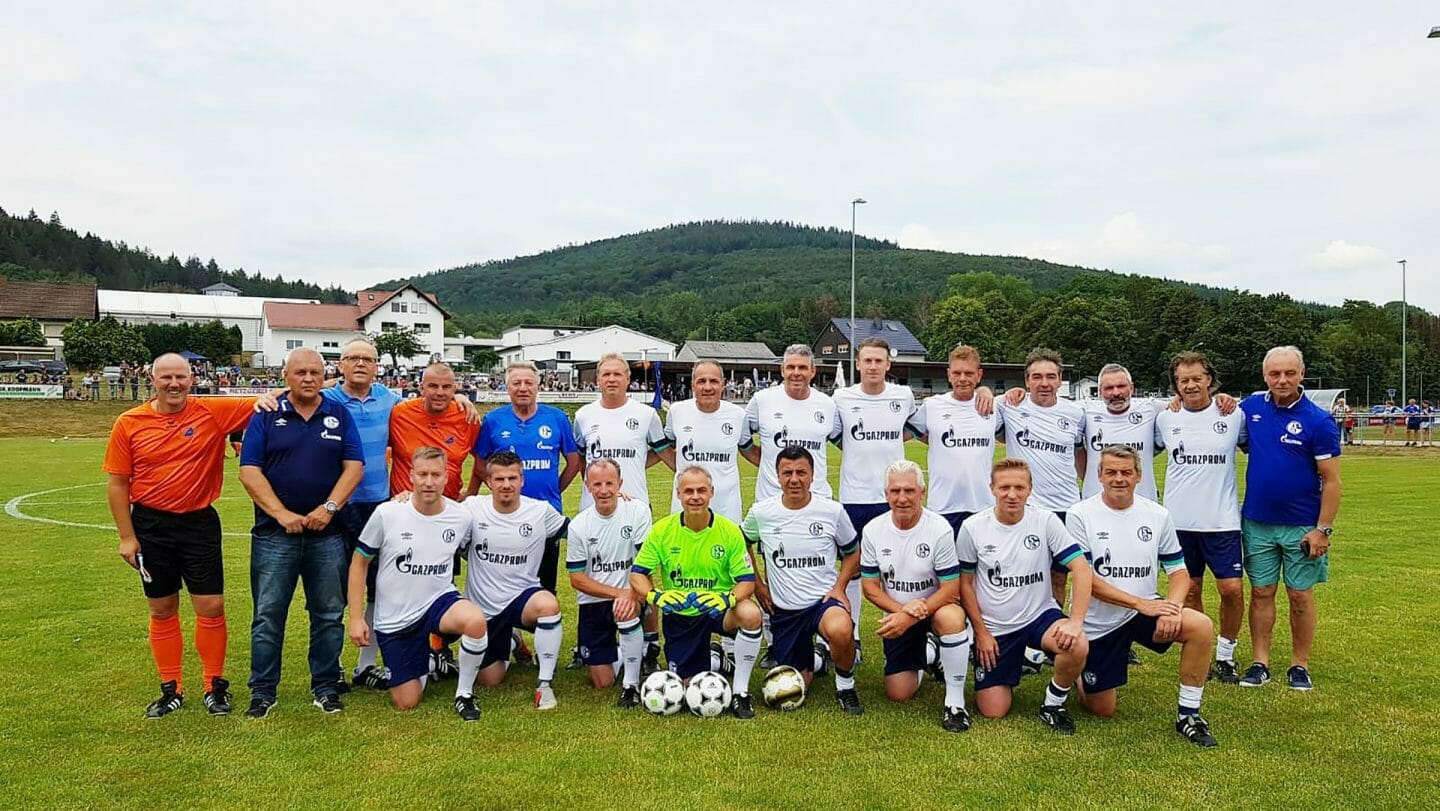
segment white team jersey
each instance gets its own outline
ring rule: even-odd
[[[840,557],[850,554],[856,547],[856,533],[843,507],[834,500],[812,495],[810,502],[800,509],[792,510],[786,507],[779,496],[755,503],[745,518],[742,529],[748,543],[758,546],[759,556],[763,558],[767,582],[775,605],[786,610],[806,609],[818,603],[836,584],[836,565]]]
[[[926,599],[938,590],[941,582],[956,579],[959,573],[953,533],[949,524],[940,514],[923,509],[920,521],[908,531],[896,527],[890,513],[882,514],[867,524],[862,532],[861,551],[861,572],[863,578],[879,578],[891,598],[903,604],[919,599]]]
[[[464,596],[481,607],[488,618],[497,615],[527,588],[539,586],[538,572],[547,539],[557,538],[565,531],[566,519],[547,502],[522,496],[515,512],[504,514],[495,511],[492,495],[470,497],[462,504],[472,520],[472,533],[467,556],[467,574]]]
[[[1077,503],[1067,514],[1066,525],[1071,536],[1089,555],[1095,576],[1113,587],[1133,596],[1150,599],[1157,598],[1158,571],[1162,566],[1168,574],[1184,568],[1183,554],[1169,512],[1152,500],[1137,496],[1130,508],[1120,511],[1107,506],[1100,495]],[[1088,639],[1100,638],[1126,623],[1137,614],[1136,610],[1103,602],[1092,596],[1084,621],[1084,631]]]
[[[886,383],[882,392],[874,395],[865,393],[858,384],[843,388],[836,392],[833,399],[841,424],[840,501],[847,504],[885,504],[885,468],[892,462],[903,458],[906,426],[916,407],[913,392],[908,386]]]
[[[988,630],[996,636],[1022,630],[1048,609],[1060,609],[1052,594],[1050,575],[1053,562],[1064,566],[1084,551],[1072,541],[1058,517],[1045,509],[1026,509],[1022,519],[1014,525],[1005,525],[998,520],[992,507],[973,516],[964,522],[957,533],[955,544],[962,571],[975,573],[974,586],[982,617]]]
[[[814,478],[811,489],[814,494],[830,498],[833,494],[828,478],[827,443],[840,432],[839,416],[830,396],[812,388],[805,400],[795,400],[788,395],[782,385],[757,391],[746,407],[747,432],[760,435],[761,459],[755,489],[755,502],[781,494],[775,466],[779,449],[793,445],[803,447],[811,453],[814,461]]]
[[[1222,416],[1213,400],[1209,407],[1195,412],[1162,410],[1157,417],[1157,431],[1163,436],[1168,447],[1164,502],[1177,529],[1192,531],[1237,531],[1241,528],[1236,469],[1237,448],[1246,444],[1247,434],[1245,415],[1238,407],[1229,416]]]
[[[928,508],[939,513],[976,512],[994,505],[994,498],[989,487],[997,431],[1003,427],[1003,419],[998,411],[984,417],[976,413],[973,399],[962,401],[949,394],[924,398],[910,422],[913,431],[928,438],[927,465],[929,471]]]
[[[1159,408],[1154,400],[1134,398],[1125,412],[1114,415],[1101,400],[1091,401],[1084,407],[1085,416],[1084,429],[1087,448],[1086,470],[1081,497],[1088,498],[1099,494],[1102,489],[1098,477],[1101,451],[1107,446],[1119,445],[1131,448],[1139,454],[1141,479],[1135,489],[1137,494],[1152,500],[1158,499],[1153,460],[1155,449],[1165,447],[1165,443],[1156,430],[1156,415]]]
[[[650,510],[638,501],[617,500],[615,511],[609,516],[601,516],[593,506],[582,511],[569,523],[566,556],[567,572],[583,572],[600,584],[616,588],[628,588],[630,570],[635,555],[652,527]],[[575,590],[579,604],[608,602],[608,600]]]
[[[738,524],[742,520],[741,486],[738,460],[740,451],[749,448],[753,443],[751,434],[746,428],[745,410],[738,405],[722,401],[715,412],[705,412],[699,409],[694,398],[671,404],[666,416],[664,430],[667,439],[676,447],[676,476],[688,466],[699,466],[711,473],[715,492],[710,508]],[[681,511],[681,507],[672,482],[670,513]]]
[[[358,550],[367,557],[378,558],[375,601],[374,630],[387,633],[401,632],[420,619],[438,596],[457,591],[454,582],[454,553],[470,541],[472,528],[468,513],[458,504],[447,499],[441,512],[433,517],[420,514],[411,503],[385,502],[378,505],[359,536]]]
[[[1084,411],[1072,401],[1060,399],[1051,407],[1037,406],[1028,397],[1019,406],[1010,406],[1002,400],[995,401],[1003,419],[1007,457],[1022,459],[1030,465],[1033,487],[1029,505],[1053,511],[1064,511],[1079,500],[1075,462],[1075,448],[1084,443]]]
[[[619,465],[622,479],[622,492],[649,507],[650,503],[646,475],[648,451],[662,450],[668,445],[658,412],[648,405],[628,398],[619,408],[607,408],[597,400],[581,407],[574,416],[574,437],[586,464],[601,458],[610,458]],[[594,500],[587,489],[582,488],[580,509],[591,506]]]

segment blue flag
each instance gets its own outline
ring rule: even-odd
[[[653,364],[653,368],[654,376],[653,380],[654,386],[654,397],[652,403],[652,407],[658,411],[662,409],[663,402],[661,376],[661,362],[657,360]]]

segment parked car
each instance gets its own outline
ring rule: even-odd
[[[122,371],[120,366],[107,366],[103,368],[101,373],[106,381],[113,381],[117,380],[121,377]]]

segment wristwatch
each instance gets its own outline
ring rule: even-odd
[[[1320,531],[1329,539],[1333,534],[1334,530],[1332,526],[1326,526],[1322,525],[1315,528]]]
[[[323,506],[326,511],[332,515],[338,512],[341,507],[333,501],[328,501],[327,499]]]

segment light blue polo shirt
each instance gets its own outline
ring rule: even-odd
[[[1299,400],[1289,406],[1279,407],[1268,392],[1247,397],[1239,404],[1245,414],[1249,443],[1249,461],[1246,472],[1246,491],[1242,512],[1243,518],[1276,525],[1314,527],[1318,522],[1321,504],[1321,482],[1318,472],[1318,462],[1341,455],[1338,426],[1331,415],[1304,395],[1303,389]]]
[[[386,451],[389,439],[389,421],[392,408],[402,400],[400,396],[381,384],[372,382],[368,395],[362,398],[353,397],[345,391],[342,384],[322,389],[322,396],[328,401],[343,405],[355,425],[360,438],[364,459],[364,476],[351,499],[356,502],[387,502],[391,496],[386,461]]]

